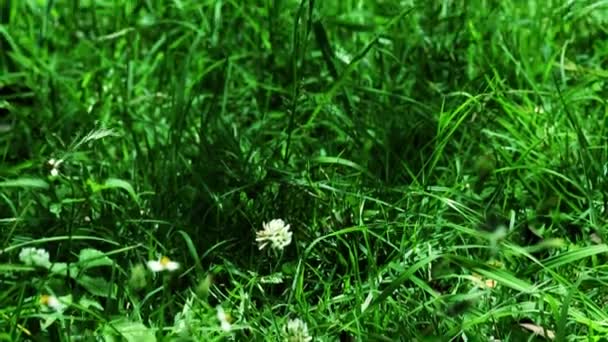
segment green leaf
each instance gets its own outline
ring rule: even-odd
[[[392,294],[396,290],[404,284],[408,280],[420,269],[431,264],[435,260],[442,256],[438,254],[432,254],[419,261],[411,266],[395,279],[376,297],[368,307],[368,310],[376,307]]]
[[[93,192],[97,192],[108,189],[121,189],[126,190],[136,203],[139,203],[139,199],[134,189],[130,183],[124,180],[119,179],[115,178],[109,178],[101,185],[97,183],[90,179],[87,182],[91,188]]]
[[[104,309],[102,305],[97,301],[93,300],[83,296],[79,301],[79,305],[86,309],[93,307],[101,311],[105,310]]]
[[[502,285],[509,287],[515,290],[527,293],[531,293],[539,289],[528,282],[517,277],[505,270],[493,268],[485,264],[470,260],[466,258],[455,255],[451,255],[447,258],[463,267],[481,275],[487,278],[493,279]]]
[[[156,342],[156,338],[153,330],[140,323],[125,321],[119,321],[121,322],[110,323],[111,325],[106,326],[103,331],[104,339],[106,341],[146,342]],[[116,338],[117,333],[120,334],[120,338]]]
[[[472,269],[472,270],[487,278],[492,279],[503,285],[511,288],[515,290],[527,293],[533,293],[536,289],[533,285],[527,282],[516,277],[510,273],[504,270],[498,269],[492,269],[484,267],[476,267]]]
[[[35,271],[36,269],[35,267],[23,265],[13,264],[0,264],[0,273],[17,272],[24,272]]]
[[[126,181],[120,179],[112,178],[108,178],[104,184],[105,189],[106,188],[121,188],[126,191],[127,191],[137,202],[138,198],[131,184]]]
[[[55,215],[55,217],[59,219],[61,217],[60,215],[62,211],[62,207],[61,203],[52,203],[51,205],[50,203],[49,210],[50,212]]]
[[[67,270],[68,268],[67,263],[59,262],[55,263],[53,263],[49,270],[51,273],[58,274],[63,276],[67,276]],[[69,272],[70,277],[75,277],[77,276],[79,272],[79,268],[71,263],[70,267]]]
[[[112,266],[114,263],[106,254],[98,250],[90,248],[85,248],[80,251],[79,258],[79,264],[83,269],[96,267],[103,266]]]
[[[117,288],[115,284],[111,284],[103,278],[99,277],[94,277],[83,275],[75,278],[78,284],[85,288],[89,293],[95,296],[113,298],[116,296]]]
[[[0,187],[13,187],[30,188],[34,188],[49,189],[49,184],[42,179],[32,178],[20,178],[18,179],[8,180],[0,182]]]
[[[549,258],[542,261],[542,262],[546,268],[555,268],[564,265],[568,264],[573,263],[582,259],[590,257],[595,255],[604,253],[608,253],[608,245],[604,244],[600,245],[594,246],[589,246],[575,249]]]
[[[360,165],[356,163],[344,158],[336,157],[321,156],[317,157],[311,159],[311,162],[315,162],[321,164],[330,164],[339,165],[351,168],[360,172],[364,174],[369,175],[366,169]]]

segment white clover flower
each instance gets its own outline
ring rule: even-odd
[[[56,296],[50,295],[41,295],[40,298],[40,304],[44,307],[58,312],[62,312],[66,307]]]
[[[256,241],[259,246],[260,251],[269,244],[270,244],[273,249],[277,249],[281,250],[291,243],[292,237],[292,232],[288,229],[290,229],[290,225],[285,223],[282,219],[274,219],[267,223],[263,223],[263,230],[256,232]]]
[[[284,341],[287,342],[308,342],[312,340],[312,338],[309,334],[307,324],[298,318],[291,320],[289,320],[287,324],[284,328],[284,336],[285,334]]]
[[[48,252],[44,249],[39,249],[31,247],[26,247],[28,248],[23,248],[19,254],[19,260],[23,263],[30,266],[36,266],[48,268],[51,266],[51,262],[49,261],[50,257]]]
[[[232,328],[232,323],[231,325],[232,317],[228,314],[226,313],[222,307],[218,305],[216,309],[217,309],[217,317],[220,322],[221,326],[221,329],[226,332],[229,332]]]
[[[180,265],[177,261],[176,263],[166,256],[162,256],[159,260],[151,260],[147,262],[147,265],[150,270],[155,273],[165,271],[169,271],[171,272],[176,270],[179,269]]]

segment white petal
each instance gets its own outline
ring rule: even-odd
[[[166,270],[170,271],[174,271],[180,268],[180,264],[177,262],[169,261],[171,262],[166,263],[164,267]]]
[[[224,320],[221,321],[221,326],[222,330],[223,330],[227,332],[231,330],[232,326],[230,323]]]
[[[218,320],[223,321],[225,320],[225,313],[224,309],[220,306],[217,306],[216,311],[217,309],[217,316]]]
[[[227,332],[231,330],[232,326],[230,322],[228,321],[227,316],[223,308],[224,307],[218,306],[217,309],[217,317],[220,322],[221,326],[221,329]]]
[[[53,309],[57,311],[59,311],[61,310],[63,306],[59,300],[58,299],[58,298],[51,296],[48,300],[48,306]]]
[[[47,296],[44,303],[47,307],[59,312],[64,310],[65,306],[64,304],[60,302],[58,298],[54,296]]]
[[[151,260],[153,261],[148,261],[147,264],[148,268],[153,272],[159,272],[163,271],[165,267],[158,261],[157,261]]]

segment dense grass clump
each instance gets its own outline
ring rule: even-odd
[[[366,0],[326,1],[70,1],[0,0],[0,341],[282,341],[605,341],[608,336],[608,218],[608,129],[606,77],[608,4],[603,1],[376,1]]]

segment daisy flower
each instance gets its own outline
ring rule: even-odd
[[[232,322],[232,317],[224,311],[224,310],[221,306],[217,306],[217,317],[220,322],[222,330],[226,332],[230,331],[232,327],[231,320]]]
[[[65,309],[65,305],[61,303],[59,299],[55,296],[51,295],[41,295],[40,297],[40,301],[39,301],[42,306],[53,310],[59,312],[63,311]]]
[[[172,261],[169,257],[165,256],[164,256],[157,260],[151,260],[147,262],[147,265],[150,270],[155,273],[165,271],[169,271],[171,272],[176,270],[180,268],[180,264],[177,262]]]
[[[285,342],[308,342],[312,340],[312,338],[309,334],[307,324],[298,318],[291,320],[289,320],[287,324],[284,328]]]
[[[273,249],[281,250],[291,243],[292,237],[292,233],[290,230],[290,225],[285,223],[282,219],[274,219],[267,223],[263,223],[263,230],[256,232],[256,241],[258,244],[260,250],[261,250],[270,244]]]

